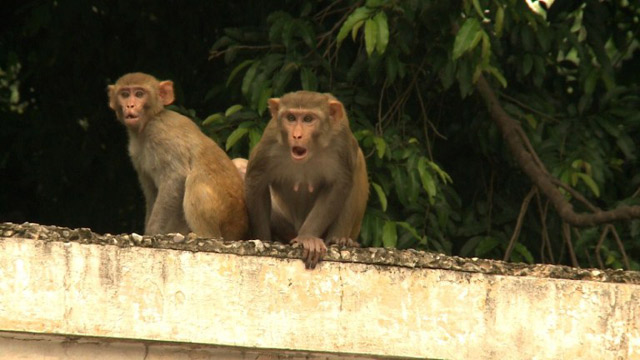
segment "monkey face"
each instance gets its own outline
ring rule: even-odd
[[[122,112],[122,119],[126,126],[135,128],[139,127],[141,120],[143,117],[149,98],[149,91],[142,87],[123,87],[118,90],[117,96],[119,108],[118,110]]]
[[[311,154],[314,146],[316,145],[313,140],[319,128],[320,124],[324,119],[318,111],[307,109],[288,109],[282,113],[281,118],[283,131],[283,135],[286,136],[290,151],[291,158],[295,162],[303,162],[307,161]]]

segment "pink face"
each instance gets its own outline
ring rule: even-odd
[[[117,94],[118,103],[122,107],[123,119],[127,127],[137,127],[144,113],[144,109],[149,97],[148,91],[142,87],[121,87]]]
[[[281,114],[282,123],[288,135],[288,142],[290,147],[292,159],[297,162],[302,162],[306,160],[309,154],[309,147],[313,134],[319,126],[321,120],[319,112],[307,109],[288,109]]]

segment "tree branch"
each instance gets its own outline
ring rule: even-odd
[[[510,150],[520,167],[545,196],[547,196],[563,221],[574,226],[584,227],[607,223],[620,220],[627,220],[640,218],[640,206],[621,206],[612,210],[604,211],[597,210],[592,213],[576,213],[571,205],[564,197],[554,182],[554,178],[545,170],[539,166],[535,160],[536,156],[528,151],[525,143],[520,135],[523,131],[519,123],[509,116],[499,102],[494,92],[482,74],[477,81],[477,89],[484,100],[492,118],[500,130]]]

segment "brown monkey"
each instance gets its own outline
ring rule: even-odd
[[[314,268],[326,252],[326,244],[335,244],[357,246],[357,240],[369,193],[369,187],[364,156],[349,127],[349,123],[343,104],[330,94],[305,91],[299,91],[269,100],[269,107],[272,117],[265,130],[261,140],[251,154],[246,171],[245,185],[250,224],[254,236],[263,240],[271,240],[272,236],[303,245],[303,259],[307,268]]]
[[[232,161],[236,167],[243,180],[244,180],[246,172],[248,161],[247,159],[241,158],[233,158]]]
[[[186,117],[163,107],[174,102],[173,82],[169,81],[159,81],[152,76],[142,73],[131,73],[123,76],[113,85],[108,85],[109,106],[114,110],[119,121],[127,127],[129,138],[129,154],[137,172],[146,201],[145,234],[177,232],[185,234],[192,231],[202,236],[213,237],[222,237],[227,240],[245,239],[248,228],[248,222],[243,189],[243,183],[238,171],[226,153],[212,140],[203,134],[195,123]]]

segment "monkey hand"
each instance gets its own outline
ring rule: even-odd
[[[310,269],[314,269],[319,261],[323,258],[327,251],[327,248],[323,240],[320,238],[312,236],[299,236],[291,240],[291,244],[298,244],[302,245],[303,249],[303,253],[302,258],[305,263],[305,268]]]
[[[356,241],[353,240],[349,237],[343,237],[331,236],[327,241],[328,246],[335,244],[339,246],[340,247],[360,247],[360,244]]]

